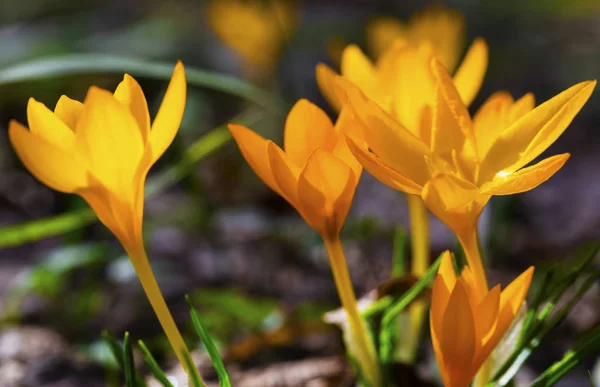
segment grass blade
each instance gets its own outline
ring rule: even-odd
[[[124,369],[125,377],[125,382],[127,387],[137,387],[136,383],[135,366],[134,364],[132,348],[130,340],[129,332],[125,332],[123,346]]]
[[[102,337],[103,339],[109,347],[118,364],[121,369],[125,369],[125,365],[124,361],[123,350],[121,346],[112,336],[107,330],[102,332]]]
[[[0,85],[36,80],[68,75],[100,73],[114,73],[119,74],[128,73],[134,76],[170,80],[173,71],[174,63],[167,63],[120,56],[101,54],[70,54],[65,55],[35,59],[13,65],[0,70]],[[249,83],[235,77],[215,72],[207,71],[186,65],[186,76],[188,84],[220,91],[252,102],[269,110],[281,114],[284,110],[283,103],[265,91]]]
[[[205,386],[204,382],[200,379],[199,374],[198,372],[191,372],[188,374],[189,382],[193,387],[205,387]],[[183,355],[186,362],[186,365],[189,370],[191,370],[196,367],[196,366],[189,353],[188,353],[184,351]]]
[[[138,340],[138,344],[144,356],[144,360],[149,367],[154,377],[165,387],[173,387],[172,383],[168,379],[165,373],[160,367],[150,352],[145,345],[142,340]]]
[[[186,294],[186,299],[192,320],[193,325],[195,329],[206,349],[211,359],[213,365],[217,373],[221,387],[231,387],[230,379],[217,348],[216,347],[209,334],[202,324],[198,314],[189,297]]]

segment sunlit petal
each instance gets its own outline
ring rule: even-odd
[[[27,111],[28,124],[32,134],[41,137],[48,142],[61,149],[68,150],[73,150],[75,143],[75,135],[69,126],[43,104],[30,97],[28,102]]]
[[[150,128],[150,117],[147,102],[144,94],[138,82],[128,74],[125,74],[122,82],[118,86],[114,93],[114,97],[128,108],[136,120],[145,144],[147,141]]]
[[[464,105],[469,106],[475,98],[481,87],[488,65],[488,49],[487,45],[483,39],[477,38],[471,45],[465,57],[453,77],[454,83]]]
[[[62,95],[59,99],[56,105],[54,110],[54,114],[68,126],[71,130],[75,130],[78,121],[84,109],[83,104],[66,96],[67,95]]]

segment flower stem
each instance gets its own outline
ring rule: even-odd
[[[188,374],[194,373],[202,383],[203,387],[205,385],[198,371],[195,367],[188,367],[185,358],[188,357],[191,359],[189,352],[164,299],[154,275],[144,248],[129,249],[128,253],[146,295],[168,339],[170,344],[176,355],[180,363]]]
[[[428,211],[424,203],[420,197],[416,195],[407,195],[410,220],[411,234],[412,265],[411,272],[415,277],[420,278],[425,274],[429,266],[430,256],[429,231]],[[410,307],[410,328],[406,343],[407,355],[403,360],[413,364],[416,358],[423,325],[426,316],[427,308],[426,302],[418,302]]]
[[[340,240],[337,236],[333,238],[323,238],[328,255],[336,286],[343,307],[347,315],[350,331],[349,339],[350,352],[356,359],[365,378],[373,387],[377,387],[381,385],[379,368],[375,348],[364,320],[362,320],[359,314],[356,298],[350,277],[342,245]]]
[[[480,294],[486,294],[489,290],[482,258],[480,251],[480,245],[476,226],[472,231],[468,232],[463,235],[457,235],[465,253],[468,265],[474,276],[477,289]]]

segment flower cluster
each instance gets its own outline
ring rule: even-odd
[[[433,346],[444,383],[450,387],[467,387],[477,375],[477,385],[485,385],[491,376],[488,357],[510,327],[527,294],[534,270],[531,266],[502,291],[498,285],[490,289],[480,251],[477,230],[478,217],[492,196],[516,194],[534,189],[557,173],[570,157],[568,153],[551,156],[530,165],[557,140],[589,99],[597,81],[582,81],[536,107],[531,92],[517,99],[502,90],[491,95],[472,117],[468,109],[480,90],[488,64],[488,47],[483,39],[476,38],[460,62],[465,23],[459,13],[435,7],[404,23],[384,18],[370,25],[368,36],[373,62],[354,44],[344,49],[339,73],[321,63],[316,67],[316,82],[338,117],[334,124],[325,112],[305,98],[296,102],[285,121],[283,149],[243,125],[232,124],[228,127],[244,158],[264,183],[293,206],[302,217],[322,238],[348,324],[347,347],[367,385],[378,386],[383,382],[374,342],[359,311],[340,238],[363,168],[387,186],[407,194],[411,208],[415,275],[422,276],[429,263],[427,208],[455,233],[465,252],[468,263],[457,278],[450,254],[445,252],[434,284],[429,315]],[[21,161],[41,182],[59,191],[81,195],[93,209],[102,223],[114,233],[129,255],[149,299],[177,355],[185,368],[186,348],[155,281],[144,248],[142,233],[144,183],[149,169],[170,145],[181,123],[186,99],[186,83],[183,65],[178,62],[159,111],[152,123],[142,87],[128,74],[113,93],[92,86],[83,103],[62,96],[53,111],[31,98],[27,108],[28,128],[15,121],[10,122],[9,137]],[[207,10],[216,33],[239,50],[248,62],[268,68],[281,47],[281,36],[276,39],[274,18],[293,19],[293,12],[281,3],[268,7],[235,0],[211,3]],[[249,20],[253,28],[244,32],[245,40],[230,26],[240,19]],[[418,330],[422,321],[422,303],[412,322]]]

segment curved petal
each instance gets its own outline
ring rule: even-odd
[[[269,158],[267,152],[267,140],[260,136],[250,129],[244,126],[236,124],[228,124],[228,128],[239,148],[242,154],[250,166],[254,171],[267,186],[276,192],[281,195],[281,192],[273,176],[269,162]]]
[[[85,107],[76,129],[77,134],[75,151],[77,156],[82,160],[88,160],[90,171],[100,182],[111,190],[123,200],[133,200],[133,194],[138,183],[134,181],[134,176],[140,165],[144,151],[144,145],[137,123],[129,110],[122,104],[115,99],[112,93],[95,87],[91,87],[84,102]]]
[[[500,285],[497,285],[491,289],[485,297],[475,309],[475,316],[476,334],[478,346],[482,346],[489,338],[488,336],[492,333],[497,321],[499,312],[500,298],[501,293],[500,289]]]
[[[508,125],[509,113],[514,102],[512,96],[507,91],[498,91],[488,97],[473,117],[473,124],[477,145],[478,155],[484,157],[493,143],[496,139]]]
[[[309,101],[305,99],[299,99],[289,112],[285,123],[284,138],[284,152],[299,166],[303,166],[306,162],[308,157],[315,148],[323,146],[333,131],[333,124],[325,112]]]
[[[496,175],[492,181],[485,184],[481,187],[481,193],[491,195],[509,195],[529,191],[551,178],[557,172],[558,172],[570,157],[570,153],[566,153],[547,158],[532,166],[524,168],[516,172],[503,176]]]
[[[370,100],[353,84],[338,77],[335,82],[345,93],[357,119],[363,130],[367,144],[383,162],[398,173],[420,185],[425,183],[429,177],[428,169],[424,157],[431,152],[426,144],[400,124],[393,118],[379,107],[376,103]]]
[[[73,131],[75,130],[78,121],[84,109],[83,104],[66,96],[67,95],[62,95],[59,99],[56,105],[54,110],[54,114],[61,120]]]
[[[481,165],[480,181],[485,182],[491,180],[495,174],[501,171],[512,172],[528,164],[549,147],[566,129],[589,98],[596,84],[596,81],[586,81],[573,86],[542,104],[520,118],[504,131],[492,145]]]
[[[460,129],[465,137],[471,145],[471,149],[467,149],[467,151],[472,152],[474,157],[476,156],[476,140],[472,121],[470,115],[457,90],[445,67],[436,59],[431,60],[431,67],[434,75],[438,83],[440,93],[448,108],[455,120],[457,125]]]
[[[321,93],[334,111],[338,112],[341,110],[342,104],[335,89],[334,84],[334,78],[339,75],[328,66],[320,62],[316,67],[316,81]]]
[[[182,120],[184,112],[186,100],[186,79],[184,67],[181,61],[178,61],[176,65],[170,82],[158,112],[154,120],[149,136],[149,143],[152,154],[153,163],[158,160],[170,145],[176,135]]]
[[[332,155],[338,158],[351,167],[357,180],[360,178],[362,171],[362,166],[355,157],[350,150],[347,143],[346,136],[350,136],[358,142],[364,143],[364,136],[360,127],[356,122],[352,109],[348,107],[341,110],[334,127],[334,132],[325,147],[326,150],[331,151]]]
[[[392,45],[396,39],[401,38],[406,35],[406,30],[404,25],[395,17],[381,16],[370,20],[366,27],[366,41],[368,51],[371,57],[377,59],[384,55]]]
[[[454,83],[464,105],[469,106],[475,98],[481,87],[488,65],[488,49],[487,45],[483,39],[477,38],[470,47],[460,66],[453,77]]]
[[[298,180],[300,173],[300,168],[294,164],[294,162],[275,144],[271,141],[267,141],[267,154],[274,180],[279,188],[279,194],[293,206],[297,208],[297,190]]]
[[[328,237],[334,237],[338,235],[342,228],[351,205],[357,182],[352,169],[341,160],[322,149],[317,148],[311,154],[305,166],[300,173],[297,188],[298,205],[305,218],[322,235]]]
[[[341,62],[341,75],[359,86],[365,93],[379,83],[376,69],[371,61],[362,51],[358,46],[351,44],[346,47],[342,55]]]
[[[442,326],[440,338],[440,347],[443,354],[444,361],[448,370],[448,375],[451,381],[448,385],[455,386],[467,386],[473,377],[471,373],[471,363],[475,354],[476,349],[475,322],[473,316],[472,307],[468,297],[468,293],[463,282],[459,279],[450,296],[442,321]]]
[[[67,193],[71,193],[87,184],[86,171],[81,162],[40,136],[36,136],[25,127],[12,119],[9,125],[9,138],[16,152],[23,163],[30,172],[39,180],[44,184],[55,190]]]
[[[361,165],[375,177],[383,183],[394,189],[410,194],[420,195],[422,187],[408,178],[402,175],[382,162],[377,156],[355,143],[353,139],[347,137],[347,140],[349,148]]]
[[[27,114],[28,122],[31,133],[42,138],[57,147],[64,150],[73,150],[75,143],[75,133],[57,116],[42,103],[41,103],[30,97],[27,107]]]
[[[128,74],[125,74],[122,82],[117,87],[114,93],[115,99],[124,104],[130,111],[137,122],[145,144],[148,139],[148,135],[150,128],[150,117],[147,102],[144,94],[138,82]]]

